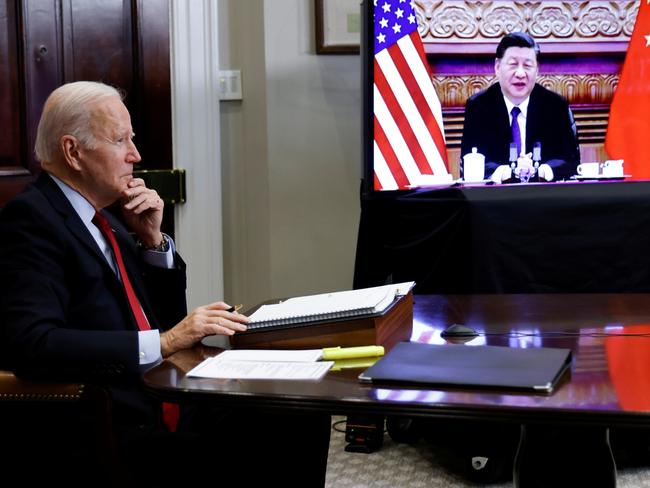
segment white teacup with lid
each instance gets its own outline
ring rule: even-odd
[[[463,156],[463,180],[466,182],[480,182],[484,180],[485,168],[485,156],[477,152],[477,148],[473,147],[471,152]]]

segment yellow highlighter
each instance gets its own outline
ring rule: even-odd
[[[347,347],[344,348],[338,347],[323,348],[322,360],[334,360],[369,357],[384,356],[384,348],[381,346],[371,345],[369,346]]]
[[[366,369],[375,364],[380,358],[380,356],[373,357],[365,357],[345,359],[336,360],[330,370],[331,371],[338,371],[346,369],[353,369],[362,368]]]

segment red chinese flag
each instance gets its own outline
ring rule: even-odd
[[[605,350],[610,378],[616,392],[619,404],[626,411],[642,411],[647,412],[650,408],[650,344],[644,336],[650,333],[650,325],[646,324],[625,326],[622,331],[616,331],[622,335],[605,338]],[[638,336],[625,337],[624,334],[635,334]]]
[[[630,42],[619,82],[611,106],[605,146],[609,159],[624,159],[624,169],[626,174],[630,174],[633,179],[650,179],[650,14],[650,0],[641,0],[634,30]]]

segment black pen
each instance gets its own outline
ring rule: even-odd
[[[243,305],[241,304],[237,304],[239,305],[232,306],[226,310],[229,312],[237,312],[241,309]]]

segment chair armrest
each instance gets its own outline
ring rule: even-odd
[[[56,382],[33,380],[18,378],[10,371],[4,370],[0,370],[0,401],[47,401],[70,402],[82,400],[87,389],[83,383],[69,382]]]
[[[96,385],[77,382],[63,382],[26,379],[15,376],[13,372],[0,369],[0,429],[3,433],[3,441],[12,446],[21,445],[23,450],[13,449],[10,453],[14,462],[19,463],[30,456],[33,442],[40,446],[49,446],[54,450],[60,448],[61,442],[56,438],[63,433],[71,438],[85,432],[86,436],[79,440],[83,443],[92,438],[92,445],[84,444],[81,451],[104,467],[111,477],[115,478],[114,486],[122,486],[120,478],[124,472],[117,449],[117,442],[114,436],[112,418],[112,401],[108,390]],[[7,456],[3,453],[0,457],[9,467],[13,463],[6,463]],[[69,462],[66,452],[60,455]],[[25,440],[30,443],[25,448]],[[74,446],[74,442],[70,442],[68,446]]]

